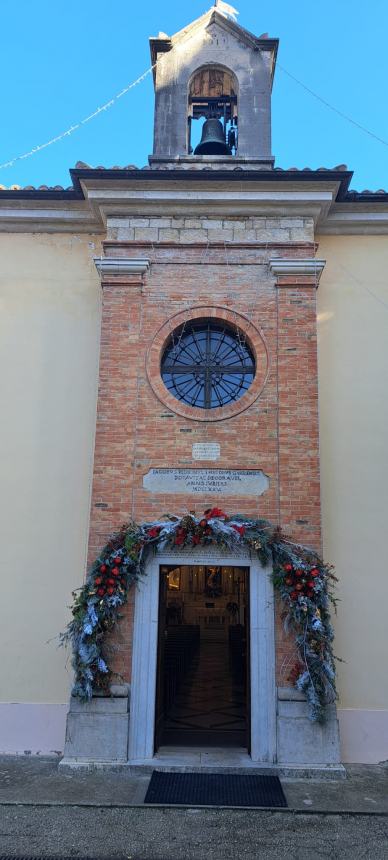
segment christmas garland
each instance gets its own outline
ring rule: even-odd
[[[263,565],[272,562],[272,580],[284,606],[282,616],[286,630],[294,633],[298,657],[289,677],[297,688],[306,695],[311,720],[322,722],[325,717],[325,706],[336,699],[334,656],[332,648],[333,632],[330,620],[330,602],[335,605],[332,589],[336,578],[331,567],[325,564],[313,550],[292,542],[279,530],[263,519],[249,519],[241,515],[228,516],[217,507],[206,511],[201,520],[190,514],[181,518],[168,516],[164,520],[140,525],[130,522],[112,536],[92,566],[83,587],[73,594],[72,619],[60,638],[62,644],[71,643],[73,651],[72,665],[75,671],[74,695],[89,701],[94,691],[101,690],[109,694],[113,673],[108,665],[106,635],[121,617],[120,611],[126,602],[129,589],[144,574],[147,555],[153,549],[216,545],[234,552],[243,546],[258,555]]]

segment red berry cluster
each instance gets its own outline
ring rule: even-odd
[[[242,537],[244,536],[246,529],[247,528],[243,525],[239,525],[235,524],[232,523],[231,527]]]
[[[194,545],[200,544],[203,537],[212,535],[212,529],[208,522],[209,519],[216,515],[214,512],[221,513],[220,509],[209,509],[205,514],[205,516],[199,521],[198,525],[195,525],[195,521],[191,520],[187,527],[180,525],[176,528],[174,539],[174,544],[178,546],[185,545],[190,537],[190,542]]]
[[[219,508],[215,507],[214,508],[210,508],[206,510],[205,509],[204,516],[207,520],[216,518],[226,520],[228,515]]]
[[[318,568],[314,567],[309,570],[305,570],[300,568],[296,568],[290,563],[285,563],[283,567],[285,574],[284,579],[284,583],[289,590],[289,595],[292,600],[296,600],[301,595],[312,599],[314,592],[315,579],[319,576],[319,572]]]
[[[119,587],[125,585],[125,577],[124,573],[120,567],[122,564],[122,558],[118,556],[113,559],[112,564],[105,563],[101,564],[97,573],[94,579],[94,587],[95,585],[97,595],[102,598],[106,595],[110,596],[114,594]]]
[[[150,528],[147,532],[147,536],[150,538],[156,538],[158,537],[161,530],[161,526],[155,526]]]
[[[174,541],[175,545],[180,546],[184,545],[186,541],[187,537],[187,530],[180,526],[176,529],[175,533],[175,537]]]

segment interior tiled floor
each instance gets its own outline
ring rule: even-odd
[[[230,658],[227,637],[220,641],[201,639],[200,651],[194,658],[191,666],[182,682],[171,708],[166,717],[162,740],[163,744],[185,745],[222,746],[246,747],[246,695],[244,681],[240,672],[236,671]]]

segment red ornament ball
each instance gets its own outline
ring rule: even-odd
[[[301,569],[296,569],[295,574],[297,577],[301,577],[303,575],[304,571]]]
[[[112,595],[114,592],[114,588],[110,586],[107,589],[107,593],[108,595]]]
[[[103,563],[100,567],[100,571],[103,573],[105,573],[107,569],[107,566],[104,564]]]
[[[288,576],[284,578],[286,579],[284,580],[286,585],[291,586],[293,584],[293,580],[292,577]]]
[[[112,576],[118,576],[120,573],[119,569],[116,567],[114,567],[111,572],[112,574]]]
[[[313,589],[314,587],[314,581],[308,581],[307,584],[308,589]]]
[[[244,525],[242,525],[240,526],[236,524],[232,524],[232,528],[238,533],[239,533],[241,537],[244,536],[246,529]]]
[[[115,557],[114,560],[115,565],[117,565],[121,564],[122,559],[120,558],[122,557]]]
[[[287,572],[291,572],[293,570],[293,566],[289,563],[283,565],[284,569]]]
[[[95,579],[95,585],[100,585],[102,583],[103,579],[101,576],[97,576]]]
[[[316,568],[314,568],[310,570],[310,576],[315,577],[319,576],[319,570]]]
[[[115,580],[112,578],[108,578],[107,583],[110,586],[114,586],[115,584]]]
[[[294,590],[295,591],[291,592],[290,597],[294,600],[296,600],[298,596],[298,592]]]
[[[297,583],[295,587],[296,590],[299,591],[303,590],[303,585],[301,583]]]
[[[98,588],[97,592],[98,596],[102,597],[104,596],[105,592],[104,588]]]

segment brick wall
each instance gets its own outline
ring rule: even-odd
[[[92,560],[111,532],[130,517],[138,521],[157,518],[167,511],[182,514],[190,509],[199,514],[210,504],[218,504],[228,511],[263,517],[280,524],[297,539],[320,548],[320,509],[318,440],[315,285],[310,277],[282,277],[276,282],[269,272],[268,259],[280,256],[288,260],[314,256],[312,219],[280,218],[135,217],[109,219],[105,256],[150,259],[148,275],[108,275],[104,276],[99,393],[89,553]],[[177,414],[171,407],[171,399],[163,398],[164,384],[151,385],[147,375],[147,358],[160,328],[175,316],[189,319],[192,307],[223,307],[225,317],[253,327],[268,356],[268,375],[262,392],[243,412],[223,420],[198,420],[198,410]],[[270,477],[270,489],[260,497],[228,497],[151,494],[142,488],[143,477],[151,467],[205,467],[213,465],[219,468],[260,468]],[[133,608],[133,597],[115,640],[115,669],[129,679]],[[285,685],[292,655],[278,619],[277,632],[278,680]],[[216,464],[192,461],[193,442],[219,442],[221,454]]]

